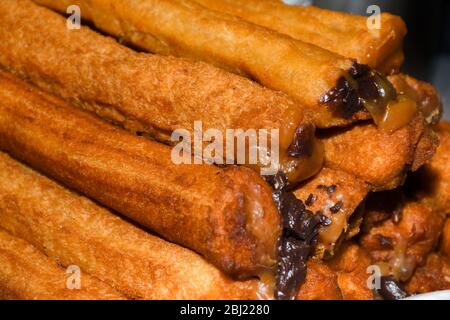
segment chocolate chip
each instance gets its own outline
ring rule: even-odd
[[[343,202],[342,201],[338,201],[335,205],[330,208],[330,211],[334,214],[338,213],[343,206]]]
[[[380,278],[380,283],[381,287],[377,291],[384,299],[389,300],[394,300],[403,299],[409,296],[409,295],[406,291],[401,284],[400,284],[391,276],[384,276]]]
[[[304,156],[307,157],[311,157],[313,152],[314,143],[315,127],[310,124],[305,124],[298,127],[296,131],[294,139],[292,143],[287,150],[287,154],[292,157],[300,157]]]
[[[317,196],[313,194],[309,194],[308,198],[306,199],[305,204],[307,206],[312,206],[315,202],[317,200]]]

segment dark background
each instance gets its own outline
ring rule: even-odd
[[[405,39],[405,49],[406,60],[403,67],[403,71],[419,79],[433,83],[441,93],[446,109],[445,117],[450,120],[450,1],[444,0],[413,1],[409,0],[306,0],[284,0],[287,2],[294,3],[313,4],[320,7],[335,10],[355,13],[361,15],[367,15],[366,10],[369,5],[378,5],[382,12],[390,12],[401,16],[405,21],[408,27],[408,33]]]

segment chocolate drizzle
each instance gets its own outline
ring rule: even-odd
[[[378,294],[387,300],[396,300],[403,299],[409,296],[409,295],[406,291],[401,284],[400,284],[391,276],[384,276],[380,278],[380,282],[381,288],[377,290]]]
[[[330,90],[320,98],[320,103],[329,105],[330,109],[342,117],[347,119],[352,117],[356,113],[364,109],[365,105],[365,101],[370,101],[379,104],[380,109],[386,108],[385,100],[391,99],[391,93],[396,91],[391,84],[379,74],[366,65],[360,64],[355,61],[352,66],[348,71],[348,76],[344,76],[339,79],[335,87]]]
[[[282,218],[283,230],[279,243],[278,251],[279,259],[279,266],[276,278],[275,299],[288,300],[294,299],[302,282],[304,281],[306,274],[306,263],[312,248],[316,243],[320,225],[327,222],[323,215],[314,213],[306,209],[302,201],[296,198],[292,192],[286,191],[288,184],[285,175],[281,173],[276,175],[269,180],[274,188],[273,197]]]

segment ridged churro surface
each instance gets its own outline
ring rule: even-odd
[[[64,188],[56,183],[15,161],[4,153],[0,153],[0,225],[20,237],[24,238],[64,266],[75,265],[110,284],[128,297],[134,299],[253,299],[257,297],[258,284],[256,280],[242,281],[233,281],[198,255],[186,249],[153,236],[123,220],[86,198]],[[45,261],[42,274],[35,275],[37,289],[49,292],[49,298],[58,287],[64,293],[65,273],[54,266],[46,267],[49,262]],[[15,254],[14,260],[24,265],[31,264],[38,270],[40,258],[33,262],[37,255],[34,250],[20,242],[9,247],[6,256]],[[51,282],[63,281],[54,289],[50,286]],[[5,278],[10,281],[17,279],[9,273]],[[28,269],[14,268],[17,273]],[[43,282],[48,280],[50,284],[44,286]],[[5,266],[1,263],[0,270]],[[86,295],[89,299],[95,297]],[[0,239],[4,239],[1,232]]]
[[[79,287],[70,289],[68,285],[70,281],[69,276],[64,269],[30,244],[23,240],[12,235],[0,228],[0,299],[15,300],[121,300],[126,298],[108,285],[82,271],[80,272]],[[0,216],[2,216],[6,206],[7,210],[13,206],[12,201],[17,198],[11,197],[7,198],[3,191],[0,196],[1,200],[1,211]],[[10,161],[2,152],[0,156],[2,181],[1,183],[8,186],[11,180],[4,180],[4,173],[3,159]],[[31,190],[26,189],[21,189],[19,192],[23,195]],[[27,203],[27,207],[31,204]]]
[[[98,119],[94,116],[73,107],[2,72],[0,76],[0,148],[7,151],[38,169],[106,205],[118,211],[166,238],[199,252],[223,270],[238,277],[253,276],[263,270],[272,268],[276,262],[276,245],[280,230],[280,218],[271,196],[271,188],[254,172],[248,168],[235,166],[223,169],[210,165],[174,164],[171,159],[171,148],[130,134]]]

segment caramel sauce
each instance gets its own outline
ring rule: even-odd
[[[322,96],[319,102],[323,104],[327,104],[330,109],[338,113],[341,117],[350,118],[357,112],[364,108],[370,113],[374,121],[381,130],[388,132],[394,131],[409,123],[413,118],[417,111],[417,106],[414,100],[403,95],[398,95],[393,85],[384,77],[366,65],[362,65],[355,62],[346,75],[340,78],[335,87]]]

